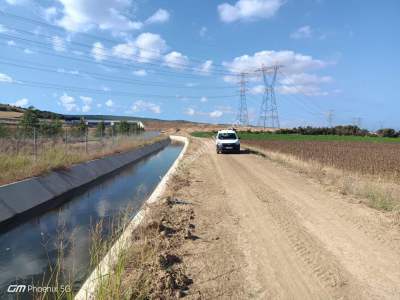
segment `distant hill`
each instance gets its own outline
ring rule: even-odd
[[[79,120],[80,118],[100,120],[138,120],[144,122],[175,122],[193,124],[198,124],[200,123],[183,120],[165,120],[153,118],[149,118],[130,116],[103,115],[74,114],[68,115],[70,114],[61,114],[43,110],[37,109],[33,107],[25,108],[14,106],[7,104],[0,104],[0,111],[11,112],[24,113],[28,109],[35,109],[39,117],[39,118],[46,119],[58,118],[62,120]]]

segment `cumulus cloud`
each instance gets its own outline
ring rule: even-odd
[[[236,73],[252,71],[258,69],[264,65],[267,67],[276,65],[280,65],[284,66],[285,71],[290,73],[297,72],[303,72],[306,70],[322,68],[326,66],[327,62],[321,60],[315,59],[311,56],[305,55],[287,50],[279,51],[266,50],[257,52],[253,55],[244,55],[234,58],[232,61],[223,63],[231,72]]]
[[[92,55],[96,61],[102,61],[106,59],[107,55],[107,51],[101,42],[95,42],[92,47],[91,52]]]
[[[191,116],[195,115],[196,112],[195,111],[193,108],[187,108],[184,113],[187,115]]]
[[[7,40],[7,45],[10,46],[15,46],[16,45],[15,41],[11,40],[9,40],[8,42]]]
[[[147,76],[147,71],[143,69],[141,69],[133,71],[133,74],[136,76],[142,77]]]
[[[208,101],[208,98],[203,96],[203,97],[200,98],[200,102],[204,103]]]
[[[24,48],[24,53],[27,54],[33,54],[34,52],[28,48],[26,48],[25,50]]]
[[[11,105],[21,107],[25,107],[29,104],[29,100],[26,98],[22,98],[16,101],[16,102]]]
[[[212,60],[208,60],[206,61],[202,64],[201,65],[199,69],[202,74],[209,74],[211,71],[213,66],[213,62]]]
[[[327,91],[323,91],[319,86],[313,85],[281,85],[276,88],[277,92],[281,94],[303,94],[309,96],[327,96],[329,93]]]
[[[114,106],[114,104],[113,100],[110,99],[106,101],[105,104],[106,106],[110,108]]]
[[[65,40],[62,38],[56,35],[52,37],[52,41],[53,49],[58,52],[64,52],[66,49]]]
[[[133,59],[135,54],[137,53],[137,49],[134,43],[133,42],[129,42],[127,43],[119,44],[113,47],[112,50],[112,54],[117,57],[125,59]]]
[[[94,100],[90,97],[86,96],[80,96],[80,98],[82,101],[84,105],[82,107],[82,112],[87,112],[91,110],[91,105],[93,101]]]
[[[182,69],[186,68],[189,62],[188,57],[179,52],[173,51],[169,53],[164,57],[165,64],[171,68],[178,69]]]
[[[160,106],[151,102],[140,100],[139,100],[135,102],[134,103],[131,108],[132,111],[135,112],[145,111],[149,111],[156,114],[160,114],[161,113],[161,109]]]
[[[163,23],[167,22],[169,20],[170,16],[169,12],[163,9],[158,9],[155,13],[146,20],[146,24]]]
[[[7,27],[1,24],[0,25],[0,33],[7,33],[9,31]]]
[[[228,3],[224,3],[218,6],[218,10],[220,18],[223,22],[229,23],[241,20],[245,21],[271,18],[277,13],[280,8],[285,2],[284,0],[239,0],[233,5]]]
[[[215,110],[211,112],[210,111],[209,116],[212,118],[220,118],[223,114],[223,112],[219,110]]]
[[[0,73],[0,82],[3,82],[10,83],[14,82],[13,78],[10,76],[6,74],[2,73]]]
[[[64,93],[59,99],[60,100],[60,104],[68,111],[78,110],[78,105],[77,105],[74,97],[67,95],[69,94]]]
[[[42,13],[45,20],[52,23],[54,21],[58,14],[58,11],[56,7],[55,6],[51,6],[51,7],[44,8]]]
[[[319,76],[312,74],[302,73],[298,73],[300,74],[294,74],[288,75],[281,79],[280,78],[280,83],[286,85],[306,85],[324,83],[329,83],[333,81],[332,77],[328,76]]]
[[[311,38],[312,36],[312,30],[310,26],[306,25],[299,28],[295,31],[292,33],[291,33],[290,37],[293,39],[300,39]]]
[[[64,28],[68,31],[86,31],[93,28],[97,28],[102,30],[123,31],[128,31],[140,29],[143,25],[141,22],[132,20],[126,16],[126,12],[132,10],[132,2],[127,0],[108,0],[104,1],[92,0],[82,0],[78,1],[72,0],[57,0],[62,6],[62,17],[55,22]],[[7,0],[10,1],[17,1],[15,0]]]
[[[142,62],[147,62],[152,60],[157,59],[166,51],[167,47],[165,40],[161,38],[161,36],[157,34],[149,33],[142,33],[135,39],[135,44],[138,49],[138,56],[139,56],[138,60]]]

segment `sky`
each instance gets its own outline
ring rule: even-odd
[[[279,66],[274,86],[281,127],[307,126],[328,126],[330,115],[333,125],[354,124],[371,129],[386,127],[400,129],[399,105],[400,65],[400,2],[396,0],[377,1],[335,0],[174,0],[167,1],[151,0],[0,0],[0,102],[68,114],[108,114],[147,117],[171,120],[178,119],[215,123],[236,123],[240,98],[240,74],[244,73],[245,93],[250,124],[257,125],[265,89],[261,69],[265,68],[268,87],[273,83],[273,66]]]

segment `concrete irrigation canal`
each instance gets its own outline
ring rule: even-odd
[[[111,223],[115,221],[114,217],[118,216],[129,207],[129,217],[133,218],[181,152],[184,144],[176,143],[169,143],[165,147],[146,156],[101,179],[95,181],[76,191],[62,204],[58,207],[31,218],[24,223],[18,224],[0,232],[0,299],[12,299],[12,295],[7,293],[7,289],[10,284],[30,284],[35,283],[42,286],[49,282],[49,268],[56,266],[61,251],[63,252],[64,268],[68,268],[67,272],[73,279],[73,289],[78,290],[91,271],[90,262],[90,234],[94,224],[103,223],[103,228],[112,228]],[[106,236],[110,234],[108,230],[103,230],[102,234]],[[23,293],[19,295],[31,298],[29,294]],[[71,279],[61,278],[66,282]]]

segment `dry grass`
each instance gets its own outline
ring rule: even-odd
[[[130,247],[121,252],[113,268],[112,274],[103,278],[96,291],[95,299],[174,299],[183,296],[192,282],[186,275],[178,249],[185,239],[190,238],[188,234],[190,217],[192,210],[184,204],[171,197],[148,207],[148,212],[144,221],[134,231]]]
[[[294,169],[316,180],[327,187],[336,189],[340,194],[351,196],[356,196],[359,201],[364,203],[370,207],[380,210],[391,212],[395,218],[400,218],[400,186],[395,182],[389,180],[383,176],[364,175],[359,173],[336,168],[311,159],[303,160],[293,155],[288,154],[257,147],[249,143],[251,148],[255,149],[268,158],[281,164]]]
[[[31,177],[40,175],[50,171],[62,168],[67,168],[74,164],[130,150],[165,139],[165,136],[160,136],[146,140],[120,137],[113,142],[110,138],[101,142],[91,142],[88,147],[88,153],[86,153],[84,143],[77,143],[66,146],[62,142],[42,145],[40,145],[41,149],[36,158],[28,151],[21,151],[17,152],[3,151],[0,154],[0,185]]]

